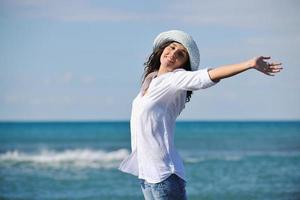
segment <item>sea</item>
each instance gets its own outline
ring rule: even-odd
[[[0,200],[7,200],[142,200],[143,198],[139,180],[135,176],[121,172],[117,169],[121,161],[130,154],[130,129],[128,121],[90,122],[0,122]],[[187,180],[186,187],[187,195],[189,200],[300,200],[300,121],[179,121],[176,123],[175,144],[184,162]]]

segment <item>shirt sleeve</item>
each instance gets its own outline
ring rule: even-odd
[[[183,90],[191,91],[195,90],[204,89],[212,86],[216,84],[217,82],[212,81],[209,76],[208,72],[208,68],[204,69],[203,69],[195,71],[191,71],[181,70],[175,71],[173,76],[172,77],[171,83],[176,89]]]

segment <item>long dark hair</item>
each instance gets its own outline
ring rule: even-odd
[[[176,41],[167,41],[154,50],[147,60],[144,64],[144,70],[142,83],[143,83],[146,77],[151,73],[155,71],[158,71],[161,63],[160,62],[160,58],[163,51],[166,47]],[[188,70],[186,71],[191,71],[190,61],[188,57],[188,60],[183,65],[183,69]],[[192,92],[193,91],[187,91],[186,98],[186,102],[189,102],[191,98]]]

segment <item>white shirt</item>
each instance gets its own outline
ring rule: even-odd
[[[175,123],[176,119],[184,108],[186,99],[186,91],[190,91],[207,88],[215,84],[210,78],[208,74],[208,70],[204,69],[196,71],[186,71],[180,68],[156,77],[157,72],[153,72],[146,77],[141,90],[137,97],[133,100],[130,124],[131,134],[131,154],[121,162],[119,169],[124,172],[138,176],[139,179],[143,179],[150,183],[157,183],[164,180],[173,173],[185,180],[185,176],[183,162],[175,148],[174,143],[174,137]],[[148,92],[143,96],[145,89]]]

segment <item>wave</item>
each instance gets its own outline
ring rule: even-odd
[[[38,166],[63,167],[69,167],[92,168],[116,168],[123,159],[129,155],[129,151],[126,149],[121,149],[113,151],[96,150],[86,149],[75,149],[71,150],[57,151],[45,149],[35,153],[29,153],[18,151],[19,150],[10,151],[0,154],[0,164],[14,164],[12,165],[21,164],[26,164]]]
[[[196,163],[208,161],[213,160],[231,161],[238,161],[244,159],[242,158],[244,157],[240,156],[226,155],[228,156],[224,156],[208,157],[203,157],[205,156],[200,157],[192,156],[186,157],[184,158],[184,162],[189,163]]]
[[[287,152],[283,151],[258,151],[238,152],[229,152],[223,151],[225,152],[220,152],[216,151],[218,152],[203,152],[195,153],[183,152],[183,157],[185,162],[188,163],[196,163],[214,160],[229,161],[238,161],[249,158],[258,157],[265,157],[263,158],[270,157],[278,157],[282,158],[283,157],[287,157],[300,158],[300,151],[291,151]]]
[[[117,168],[122,160],[127,157],[131,152],[127,149],[120,149],[112,151],[85,149],[69,149],[62,151],[58,151],[46,149],[33,153],[22,152],[18,150],[10,151],[0,154],[0,165],[16,165],[20,164],[31,165],[42,167],[50,167],[67,168],[71,167],[84,168],[104,168],[106,169]],[[183,151],[180,153],[185,163],[196,163],[214,160],[229,161],[238,161],[252,157],[289,157],[300,158],[300,151],[291,151],[287,152],[281,151],[247,151],[249,152],[211,151],[196,152],[190,151]]]

